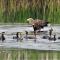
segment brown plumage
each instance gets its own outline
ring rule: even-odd
[[[44,26],[48,26],[48,22],[44,20],[40,20],[38,19],[32,20],[34,19],[30,18],[26,20],[28,21],[28,23],[32,25],[34,30],[34,34],[36,35],[36,30],[41,30],[39,29],[46,27]]]
[[[28,21],[28,23],[32,25],[34,30],[37,30],[43,28],[43,27],[48,26],[48,22],[44,20],[40,20],[38,19],[32,20],[34,19],[30,18],[26,20]]]

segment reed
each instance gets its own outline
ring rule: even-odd
[[[33,50],[29,50],[25,49],[27,50],[23,49],[17,49],[13,50],[15,49],[11,50],[13,49],[7,50],[9,49],[3,50],[5,49],[1,50],[0,51],[0,60],[60,60],[60,52],[56,51],[41,51]],[[4,57],[4,58],[3,59],[3,57]]]
[[[25,23],[27,18],[31,17],[35,19],[37,19],[37,18],[50,21],[52,23],[60,23],[60,0],[0,0],[0,22],[6,23],[4,22],[9,23],[7,22],[16,23],[14,22],[18,23],[16,22],[21,23]]]

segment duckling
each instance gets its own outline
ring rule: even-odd
[[[51,39],[53,29],[52,28],[49,30],[49,35]]]
[[[13,39],[18,39],[20,37],[18,36],[19,34],[17,31],[16,36],[13,36]]]
[[[54,34],[53,40],[56,41],[56,34]]]
[[[22,35],[21,37],[21,32],[20,34],[20,38],[19,35],[19,31],[18,33],[17,31],[16,36],[13,37],[13,39],[17,39],[17,42],[19,40],[23,40]]]
[[[50,40],[56,41],[56,34],[54,34],[53,37],[49,37],[49,41]]]
[[[35,39],[35,36],[28,36],[28,31],[24,31],[26,32],[26,36],[23,38],[30,39]]]
[[[25,31],[26,35],[25,39],[26,38],[27,40],[28,36],[28,31]]]
[[[6,32],[2,32],[1,39],[3,42],[5,39],[4,33]]]

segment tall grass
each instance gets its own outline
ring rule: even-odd
[[[11,50],[5,49],[6,50],[2,49],[4,50],[0,50],[0,60],[60,60],[60,52],[56,51],[43,51],[31,50],[19,49],[12,50],[10,49]]]
[[[21,23],[22,21],[22,23],[26,22],[26,19],[30,17],[35,18],[33,19],[37,19],[38,17],[38,19],[47,20],[51,22],[52,23],[60,23],[60,0],[0,0],[0,22],[5,22],[3,23],[8,22],[15,23],[16,22]]]

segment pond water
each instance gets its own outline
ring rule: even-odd
[[[50,41],[47,39],[42,39],[42,36],[45,34],[40,35],[42,34],[37,35],[36,40],[36,42],[33,41],[36,39],[27,39],[23,38],[25,35],[26,37],[25,32],[25,31],[29,31],[27,32],[32,31],[33,31],[33,28],[29,25],[30,26],[26,25],[0,25],[0,32],[5,32],[5,35],[4,35],[6,39],[4,42],[0,41],[0,48],[20,48],[29,49],[42,50],[53,50],[60,51],[60,39],[58,39],[58,36],[60,36],[60,26],[52,26],[52,27],[54,31],[52,32],[57,34],[56,35],[57,40],[55,41]],[[21,42],[20,39],[17,43],[17,40],[12,38],[14,37],[12,36],[16,36],[14,34],[17,32],[22,32],[22,37],[23,39]],[[46,27],[42,30],[49,30],[50,27]],[[46,34],[48,34],[47,32]],[[33,36],[34,36],[34,35],[33,34]]]
[[[35,39],[23,39],[21,42],[20,40],[18,41],[15,39],[13,39],[13,36],[15,36],[15,33],[18,32],[22,32],[22,37],[25,36],[26,36],[25,33],[25,31],[29,31],[27,32],[32,31],[33,31],[33,28],[31,26],[23,25],[0,25],[0,33],[3,32],[5,32],[4,37],[5,35],[5,39],[6,38],[4,42],[3,43],[0,39],[0,60],[60,60],[60,39],[59,41],[58,36],[60,36],[60,26],[52,26],[52,27],[54,30],[53,34],[54,33],[56,33],[56,38],[58,39],[54,42],[55,41],[50,41],[47,39],[42,39],[43,34],[41,34],[37,35],[36,39],[37,37],[36,42],[34,42]],[[49,30],[50,27],[44,27],[46,28],[42,30]],[[46,33],[47,35],[49,34],[47,33]],[[33,34],[32,36],[34,36]]]

